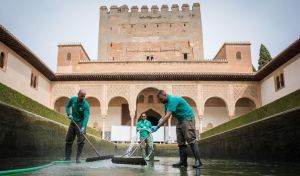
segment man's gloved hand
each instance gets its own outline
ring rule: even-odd
[[[82,135],[86,133],[85,128],[83,126],[80,130],[80,134]]]
[[[158,126],[152,126],[151,130],[152,132],[156,132],[159,128]]]
[[[138,131],[141,131],[142,129],[143,128],[138,128]]]
[[[68,118],[71,120],[73,120],[73,116],[70,114],[69,113]]]

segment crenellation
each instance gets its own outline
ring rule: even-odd
[[[179,11],[179,5],[177,4],[173,4],[171,8],[173,12],[175,12]]]
[[[131,13],[137,13],[138,11],[138,6],[132,6],[131,9]]]
[[[169,10],[169,6],[165,4],[161,6],[161,12],[168,12]]]
[[[148,6],[144,5],[141,7],[141,12],[143,13],[147,13],[148,11]]]
[[[188,12],[190,9],[188,4],[183,4],[181,8],[183,12]]]
[[[178,4],[173,4],[170,10],[168,5],[164,4],[163,4],[160,9],[157,5],[152,5],[151,7],[151,11],[149,11],[149,7],[147,5],[143,5],[139,10],[138,6],[132,6],[129,12],[129,9],[127,5],[123,5],[119,7],[115,5],[110,6],[110,10],[108,12],[108,8],[105,6],[101,6],[100,9],[101,12],[107,12],[107,14],[112,14],[128,12],[131,13],[139,13],[137,12],[144,13],[148,13],[157,14],[163,12],[171,12],[169,13],[176,12],[189,12],[191,11],[196,12],[200,11],[200,4],[198,3],[194,3],[191,10],[189,4],[182,4],[181,9],[180,11],[179,6]]]
[[[113,14],[115,14],[119,12],[119,10],[118,6],[114,5],[113,4],[110,8],[110,12],[108,13]]]
[[[126,14],[129,10],[129,9],[127,5],[124,5],[120,7],[120,11],[124,13],[125,12]]]
[[[101,6],[100,9],[101,12],[108,12],[108,10],[107,6]]]
[[[159,12],[159,9],[157,5],[153,5],[151,8],[151,12],[155,14]]]
[[[193,12],[200,13],[200,4],[198,3],[193,3],[192,10]]]

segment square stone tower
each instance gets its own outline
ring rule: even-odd
[[[177,4],[172,5],[171,9],[166,5],[162,5],[160,11],[157,5],[153,5],[150,10],[147,6],[142,6],[140,11],[137,6],[132,6],[130,11],[126,4],[120,7],[115,6],[111,6],[109,10],[106,6],[100,7],[99,39],[98,42],[98,60],[117,61],[184,61],[203,60],[203,47],[202,26],[200,10],[200,3],[194,3],[191,10],[188,4],[183,4],[180,11]]]

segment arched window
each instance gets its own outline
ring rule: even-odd
[[[241,52],[239,50],[236,54],[236,59],[240,60],[241,58],[242,60]]]
[[[138,98],[138,103],[144,103],[144,95],[140,95]]]
[[[69,51],[67,54],[67,60],[70,61],[71,59],[71,53]]]
[[[0,69],[1,67],[3,70],[5,62],[4,58],[5,60],[5,56],[4,52],[1,52],[0,57]]]
[[[149,95],[148,98],[148,103],[153,103],[153,95]]]

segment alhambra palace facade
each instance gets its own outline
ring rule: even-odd
[[[5,84],[41,103],[60,112],[65,113],[64,106],[70,97],[76,95],[79,89],[85,89],[87,93],[87,100],[91,107],[91,115],[88,125],[102,132],[102,138],[114,141],[128,141],[135,135],[134,126],[142,112],[146,112],[153,126],[164,113],[162,104],[156,99],[156,92],[160,89],[166,90],[167,93],[184,97],[194,110],[196,117],[196,128],[199,133],[231,120],[243,114],[260,107],[300,88],[300,83],[288,84],[290,82],[298,82],[299,78],[295,74],[300,66],[299,57],[299,39],[258,72],[252,72],[251,47],[250,42],[225,42],[215,56],[209,60],[204,58],[202,28],[200,4],[195,3],[191,6],[184,4],[180,7],[176,4],[169,7],[165,4],[160,8],[154,5],[150,8],[143,6],[139,9],[136,5],[129,9],[126,5],[120,7],[114,6],[108,8],[104,6],[100,7],[98,58],[90,58],[81,44],[67,43],[58,45],[57,69],[55,74],[30,50],[2,26],[0,33],[0,50],[3,54],[3,67],[0,72],[1,83]],[[175,142],[175,126],[176,122],[173,118],[156,137],[159,142],[168,140]],[[23,75],[18,82],[8,78]],[[281,87],[277,87],[277,77],[279,77],[279,83]]]

